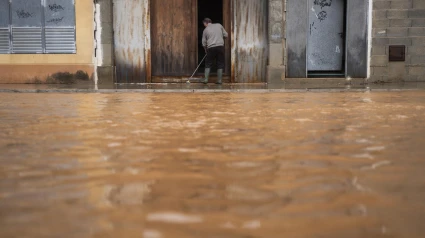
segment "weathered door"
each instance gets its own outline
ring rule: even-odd
[[[225,39],[225,67],[224,74],[230,76],[231,74],[231,40],[232,36],[231,31],[231,21],[232,23],[231,14],[231,0],[223,0],[223,25],[229,36]]]
[[[148,81],[149,72],[150,68],[148,64],[149,62],[149,49],[150,45],[149,38],[149,32],[146,34],[149,22],[149,0],[113,0],[113,8],[114,46],[114,50],[116,70],[116,81],[119,83],[144,83]],[[109,42],[98,42],[99,45]],[[110,14],[102,12],[99,14]]]
[[[268,0],[233,0],[232,3],[233,18],[232,37],[233,42],[232,47],[232,73],[233,81],[239,83],[262,82],[266,81],[266,71],[268,55],[268,46],[267,37],[268,33],[267,20],[267,16]]]
[[[345,11],[344,0],[329,0],[325,1],[313,0],[309,0],[309,28],[307,54],[307,71],[343,71],[343,60],[345,49],[345,36],[344,23]]]
[[[151,2],[151,33],[152,43],[151,47],[152,57],[152,76],[187,76],[191,74],[196,67],[197,57],[197,27],[196,29],[197,4],[197,0],[155,0]]]

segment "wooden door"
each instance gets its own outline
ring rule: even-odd
[[[149,62],[149,37],[146,33],[147,25],[149,22],[148,14],[149,10],[147,3],[148,0],[128,0],[124,1],[120,0],[113,0],[113,23],[114,35],[113,39],[114,45],[114,55],[116,70],[116,83],[145,83],[149,81],[149,72],[150,68],[148,64]]]
[[[152,59],[151,63],[152,71],[152,76],[187,76],[191,74],[196,67],[197,39],[196,19],[197,13],[197,0],[155,0],[151,2],[151,47]]]
[[[225,67],[224,74],[230,76],[231,74],[231,39],[232,35],[231,28],[231,0],[223,0],[223,25],[225,29],[228,33],[228,37],[225,41]]]
[[[267,38],[268,34],[268,29],[267,25],[268,17],[268,0],[232,0],[232,12],[233,16],[232,29],[232,81],[238,83],[266,82],[266,71],[268,56],[268,42]]]

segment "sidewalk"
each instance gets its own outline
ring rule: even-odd
[[[320,82],[316,83],[309,82],[307,83],[266,84],[227,84],[219,85],[211,84],[205,85],[196,83],[186,84],[130,84],[100,85],[96,86],[91,84],[77,85],[49,84],[0,84],[0,93],[9,93],[13,92],[20,93],[101,93],[144,92],[148,93],[157,92],[182,93],[192,93],[197,92],[201,93],[216,92],[257,92],[261,93],[268,92],[304,92],[308,91],[317,92],[345,92],[356,91],[360,92],[369,91],[392,91],[415,90],[425,90],[425,82],[394,83],[376,84],[332,84]]]

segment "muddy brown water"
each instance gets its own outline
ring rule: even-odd
[[[213,237],[289,237],[293,238],[318,237],[330,238],[425,237],[425,92],[410,92],[342,93],[292,93],[138,94],[0,94],[0,237],[141,237],[148,238]]]

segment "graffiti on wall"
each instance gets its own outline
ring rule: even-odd
[[[319,20],[321,22],[327,18],[327,12],[325,11],[321,11],[317,16],[317,17]]]
[[[64,17],[60,17],[62,18],[53,18],[47,21],[49,23],[59,24],[59,23],[63,21]]]
[[[33,14],[29,12],[24,10],[25,9],[19,9],[21,10],[17,10],[16,13],[18,17],[18,18],[23,19],[29,18],[33,16]]]
[[[47,6],[49,11],[50,11],[54,14],[52,14],[53,18],[50,19],[45,22],[50,23],[56,24],[56,25],[60,23],[64,20],[64,16],[60,17],[54,17],[55,16],[59,15],[58,13],[65,10],[65,6],[64,8],[62,5],[54,3],[55,4],[50,4]]]
[[[313,5],[314,5],[311,10],[314,12],[319,22],[321,22],[325,21],[328,17],[327,9],[325,8],[330,8],[332,5],[332,1],[334,0],[313,0]],[[315,22],[313,21],[310,25],[310,36],[312,33],[312,29],[318,29],[314,26]],[[321,11],[318,14],[315,9],[314,6],[319,6]]]
[[[54,4],[49,4],[48,7],[50,11],[57,12],[65,10],[63,6],[62,5]]]
[[[330,7],[332,4],[332,0],[314,0],[314,5],[317,5],[321,7],[322,10],[325,7]]]

